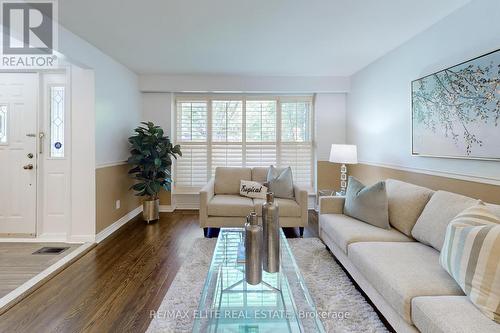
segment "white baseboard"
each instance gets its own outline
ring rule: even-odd
[[[87,252],[96,244],[92,243],[85,243],[64,257],[27,281],[0,299],[0,315],[24,298],[39,286],[47,281],[68,266]]]
[[[177,209],[182,210],[199,210],[199,204],[185,203],[181,204],[177,204],[175,208],[177,211]]]
[[[160,205],[159,210],[161,212],[174,212],[176,208],[177,207],[175,207],[171,205]]]
[[[136,216],[141,213],[143,209],[142,205],[135,209],[125,215],[115,222],[104,229],[95,236],[95,242],[98,243],[102,242],[102,241],[108,237],[127,223]]]

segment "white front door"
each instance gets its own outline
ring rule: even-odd
[[[38,75],[31,73],[0,73],[0,235],[8,235],[13,234],[25,236],[36,234],[37,157],[37,111]]]

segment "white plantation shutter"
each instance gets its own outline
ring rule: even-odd
[[[242,144],[221,144],[213,143],[211,149],[212,172],[212,176],[215,175],[215,167],[239,167],[243,166]]]
[[[183,155],[176,164],[175,177],[175,189],[179,192],[196,192],[214,175],[216,167],[223,166],[239,167],[243,166],[250,167],[275,165],[279,167],[291,166],[295,182],[312,190],[313,183],[312,100],[310,96],[298,97],[288,97],[270,96],[262,98],[248,96],[221,98],[216,95],[205,95],[189,101],[185,96],[177,99],[176,132],[176,143],[180,143]]]
[[[277,133],[276,129],[277,117],[277,100],[247,100],[246,105],[246,166],[250,167],[276,165],[277,164],[276,153],[276,149]]]
[[[179,191],[186,190],[184,191],[197,190],[203,186],[207,181],[208,166],[207,162],[208,154],[208,144],[207,140],[208,130],[208,109],[206,101],[181,101],[177,103],[176,126],[176,143],[181,145],[182,156],[176,162],[174,176],[174,186]]]
[[[176,164],[175,181],[175,185],[177,189],[181,189],[190,190],[188,189],[197,190],[207,183],[207,179],[208,166],[207,161],[207,145],[189,144],[181,144],[182,157],[177,160]]]
[[[311,142],[311,125],[310,127],[311,119],[311,106],[310,102],[302,101],[281,101],[281,132],[282,142]]]
[[[242,101],[234,100],[223,100],[225,101],[214,100],[212,103],[212,142],[242,142],[242,120],[243,112]]]
[[[276,154],[277,152],[275,143],[265,143],[259,144],[251,143],[247,143],[246,148],[246,166],[249,167],[268,166],[273,165],[277,165]]]
[[[211,175],[215,175],[215,168],[220,166],[235,167],[241,167],[243,163],[242,141],[243,135],[243,102],[240,100],[212,100],[212,143],[210,148],[211,152]]]
[[[280,151],[280,161],[279,166],[285,167],[290,166],[292,170],[294,181],[296,183],[306,187],[310,190],[312,190],[312,184],[313,176],[312,178],[313,166],[311,158],[312,154],[312,143],[302,143],[298,144],[282,143]]]
[[[183,102],[179,102],[177,106],[177,125],[176,130],[177,138],[176,138],[179,143],[203,142],[207,142],[208,122],[207,115],[208,117],[208,112],[207,103],[204,101],[187,101]]]
[[[312,128],[311,124],[312,120],[312,103],[309,101],[293,100],[285,100],[281,102],[281,138],[279,162],[279,166],[290,166],[296,183],[309,187],[312,191],[313,175],[313,157]]]
[[[265,101],[248,100],[246,103],[246,142],[276,142],[277,103],[275,100]]]

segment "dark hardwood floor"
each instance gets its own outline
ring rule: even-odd
[[[138,218],[135,219],[97,246],[12,308],[0,316],[0,332],[132,332],[145,332],[150,322],[149,312],[158,308],[183,261],[196,239],[203,237],[203,230],[198,227],[198,212],[179,211],[174,213],[165,213],[157,223],[147,225]],[[309,226],[305,229],[304,237],[317,237],[318,232],[316,212],[309,212]],[[284,231],[287,237],[297,237],[299,229],[288,229]]]

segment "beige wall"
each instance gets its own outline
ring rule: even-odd
[[[160,205],[171,205],[171,192],[163,191],[163,189],[160,193]]]
[[[389,178],[396,179],[404,181],[437,190],[444,190],[480,199],[486,202],[500,204],[500,186],[456,179],[413,172],[394,169],[363,164],[349,166],[349,174],[357,178],[361,181],[368,184],[381,180]]]
[[[125,164],[120,165],[111,166],[96,169],[96,233],[98,233],[121,218],[131,211],[140,206],[142,202],[142,198],[135,196],[133,191],[128,188],[133,184],[133,180],[128,175],[129,166]],[[160,194],[160,205],[170,205],[171,201],[171,197],[170,192],[162,191]],[[115,209],[116,200],[121,200],[121,205],[120,209]]]
[[[129,188],[133,182],[127,173],[130,166],[123,164],[119,165],[104,167],[96,169],[96,233],[98,233],[134,209],[141,205],[141,199],[133,195]],[[121,205],[120,209],[115,209],[115,204],[116,200],[121,200]]]
[[[334,190],[338,191],[340,188],[340,164],[336,164],[326,161],[317,161],[317,190]]]

